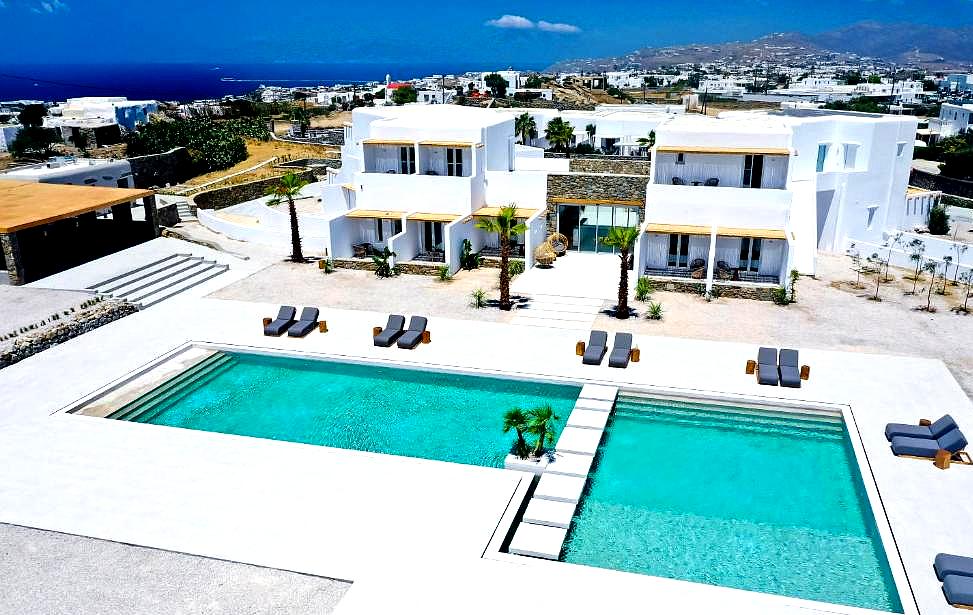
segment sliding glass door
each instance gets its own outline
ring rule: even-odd
[[[579,205],[563,204],[558,207],[557,230],[568,238],[569,250],[585,252],[606,253],[615,253],[614,249],[603,245],[600,239],[607,236],[612,227],[637,227],[639,223],[639,212],[637,207],[604,205]]]

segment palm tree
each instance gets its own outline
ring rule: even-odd
[[[655,145],[656,135],[654,130],[649,132],[647,137],[642,137],[637,140],[637,143],[642,147],[646,149],[651,149]]]
[[[291,260],[295,262],[304,262],[299,231],[298,219],[294,199],[309,182],[300,178],[291,171],[280,178],[279,182],[267,189],[266,194],[271,197],[267,203],[273,207],[287,200],[290,219],[292,250]]]
[[[596,125],[590,123],[586,125],[585,130],[588,136],[588,140],[590,145],[594,148],[594,141],[596,133]]]
[[[513,408],[505,413],[503,417],[503,433],[508,433],[511,429],[515,430],[517,437],[513,451],[516,456],[522,459],[526,459],[529,453],[529,449],[524,438],[524,434],[528,427],[529,421],[527,414],[520,408]]]
[[[535,120],[529,113],[525,112],[515,118],[515,133],[521,138],[521,142],[525,145],[529,145],[537,135],[537,126]]]
[[[527,413],[529,420],[527,431],[532,434],[537,436],[537,441],[533,453],[534,457],[539,457],[543,452],[545,445],[553,444],[554,438],[553,422],[559,419],[549,404],[542,407],[534,408]]]
[[[607,235],[601,238],[603,245],[618,249],[621,262],[619,287],[618,292],[618,300],[615,317],[621,319],[627,319],[629,315],[628,304],[628,278],[629,252],[637,239],[639,232],[638,227],[612,227]]]
[[[573,126],[559,117],[556,117],[549,121],[545,130],[545,137],[555,150],[567,152],[567,148],[570,146],[573,135]]]
[[[479,220],[476,224],[476,228],[498,235],[500,243],[500,309],[508,311],[513,307],[510,298],[510,273],[509,269],[510,249],[511,238],[526,232],[527,228],[525,224],[516,222],[516,206],[512,204],[502,208],[496,217],[490,217]]]

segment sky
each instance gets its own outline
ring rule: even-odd
[[[380,2],[375,0],[279,2],[263,0],[168,0],[164,3],[124,0],[0,0],[0,22],[6,26],[0,64],[190,62],[212,63],[305,62],[494,63],[498,68],[515,65],[543,66],[562,59],[619,55],[644,46],[748,40],[770,32],[795,31],[814,33],[864,20],[973,25],[973,0],[763,0],[699,0],[679,2],[657,0],[461,1]]]

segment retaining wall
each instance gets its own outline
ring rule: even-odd
[[[265,196],[268,188],[278,183],[280,177],[273,177],[252,181],[206,191],[193,195],[192,200],[197,208],[217,210]],[[317,181],[312,171],[303,171],[295,174],[300,178],[309,182]]]
[[[946,177],[925,172],[920,170],[911,169],[909,184],[914,186],[930,190],[940,191],[946,194],[967,198],[973,198],[973,181],[967,181]]]

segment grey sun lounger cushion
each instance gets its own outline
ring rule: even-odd
[[[600,365],[607,351],[607,345],[608,337],[607,332],[599,330],[591,330],[589,340],[583,355],[583,364],[592,365]]]
[[[952,605],[973,606],[973,577],[962,576],[950,574],[945,576],[943,580],[943,592],[947,602]]]
[[[294,317],[296,313],[296,308],[292,306],[281,306],[276,319],[264,327],[264,334],[270,336],[281,336],[294,322]]]
[[[960,430],[954,429],[937,439],[931,439],[897,436],[892,438],[891,447],[894,454],[933,458],[938,450],[946,450],[951,453],[955,453],[965,448],[967,441]]]
[[[398,338],[398,348],[413,349],[421,342],[423,332],[425,331],[427,324],[427,318],[419,316],[411,317],[408,330]]]
[[[973,558],[969,557],[940,553],[936,555],[934,562],[934,569],[939,580],[943,580],[948,575],[952,575],[973,577]]]
[[[390,315],[386,326],[376,337],[375,335],[373,342],[375,346],[387,347],[391,346],[402,333],[405,323],[405,318],[401,315]]]
[[[901,436],[930,439],[936,439],[958,426],[952,417],[948,414],[935,421],[930,426],[895,423],[888,423],[885,430],[886,437],[889,441],[896,436]]]
[[[757,366],[758,382],[763,385],[777,386],[779,381],[778,360],[778,352],[776,348],[760,347],[758,351]]]
[[[305,337],[313,328],[317,326],[319,313],[318,308],[310,307],[304,307],[301,313],[300,319],[292,325],[287,331],[288,337]]]
[[[800,388],[801,384],[798,351],[791,349],[781,349],[779,352],[779,367],[780,385],[785,387],[796,388]]]
[[[609,367],[624,368],[628,367],[631,352],[632,342],[632,335],[629,333],[616,333],[611,353],[609,357]]]

